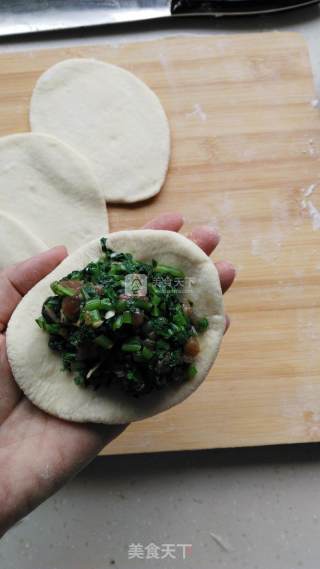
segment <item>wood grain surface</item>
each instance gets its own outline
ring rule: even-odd
[[[131,207],[109,207],[112,230],[138,227],[161,212],[179,210],[185,217],[185,232],[199,224],[210,224],[219,229],[222,240],[213,260],[227,258],[236,265],[238,273],[236,284],[224,301],[233,321],[214,368],[201,388],[183,404],[154,418],[130,426],[122,436],[108,447],[106,453],[123,453],[320,441],[320,112],[317,106],[306,43],[299,35],[291,33],[201,37],[191,36],[114,47],[107,45],[6,54],[0,57],[0,135],[28,130],[28,107],[33,86],[41,73],[54,63],[69,57],[94,57],[123,66],[145,81],[159,96],[168,114],[172,133],[172,160],[166,185],[160,195],[153,200]]]

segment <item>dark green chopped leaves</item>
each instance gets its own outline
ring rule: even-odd
[[[77,356],[76,352],[68,352],[66,351],[62,353],[63,369],[66,370],[71,371],[72,369],[72,364],[76,361],[77,357]]]
[[[197,331],[197,332],[202,333],[208,329],[209,323],[207,318],[202,318],[196,322],[195,327]]]
[[[87,311],[99,310],[101,307],[101,302],[102,302],[99,297],[95,299],[89,300],[85,303],[84,309]]]
[[[36,318],[36,323],[38,324],[41,329],[50,334],[60,334],[62,329],[60,324],[47,322],[45,318],[41,316],[37,320]]]
[[[85,325],[89,327],[95,328],[99,328],[103,323],[102,317],[100,312],[98,311],[100,310],[95,310],[87,311],[85,310],[83,314],[83,320]]]
[[[170,275],[170,276],[183,279],[185,277],[184,273],[180,270],[176,268],[157,264],[154,268],[154,272],[157,273],[165,275]]]
[[[102,335],[98,336],[97,336],[94,341],[96,345],[97,345],[102,348],[105,349],[109,350],[110,349],[113,347],[114,343],[109,337]]]
[[[151,358],[155,355],[155,351],[153,351],[147,348],[148,347],[143,347],[141,354],[141,357],[145,360],[147,361],[153,359]]]
[[[50,285],[52,290],[55,294],[55,295],[63,297],[67,296],[72,297],[76,295],[77,291],[67,286],[63,286],[63,285],[57,282],[55,282]]]
[[[197,369],[195,365],[193,364],[191,364],[188,369],[187,371],[187,375],[189,379],[192,379],[197,373]]]
[[[102,256],[95,262],[91,262],[82,270],[74,271],[58,282],[54,282],[51,286],[54,295],[45,300],[41,315],[36,321],[40,328],[49,335],[48,347],[61,355],[63,369],[73,373],[75,383],[80,386],[94,388],[115,386],[135,396],[139,396],[174,383],[181,383],[191,379],[198,373],[193,359],[199,350],[197,335],[203,333],[209,327],[207,318],[195,320],[192,313],[192,304],[181,300],[186,275],[178,268],[159,264],[154,259],[150,264],[133,259],[131,254],[114,252],[108,248],[107,241],[104,237],[101,241]],[[126,275],[144,275],[147,279],[147,290],[133,289],[127,292]],[[65,308],[76,308],[74,319],[69,318]]]
[[[132,316],[130,312],[125,312],[121,314],[114,319],[112,326],[113,331],[119,330],[121,328],[126,324],[132,324]]]
[[[136,353],[141,351],[142,347],[143,346],[141,341],[137,339],[132,339],[131,341],[123,343],[121,347],[121,350],[125,352],[127,352]]]

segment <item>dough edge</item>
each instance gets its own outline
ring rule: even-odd
[[[223,334],[225,325],[222,295],[218,273],[211,260],[193,242],[179,234],[168,231],[147,229],[115,232],[108,235],[108,246],[115,251],[130,252],[138,259],[149,261],[154,257],[160,262],[174,265],[182,269],[191,280],[189,298],[195,302],[195,315],[208,317],[209,329],[199,337],[201,350],[195,362],[198,372],[194,378],[185,383],[137,399],[128,395],[101,389],[96,392],[76,386],[67,372],[61,370],[61,359],[47,347],[48,336],[33,321],[40,315],[43,302],[50,294],[50,283],[98,258],[101,253],[100,240],[95,240],[84,246],[65,259],[56,269],[42,280],[23,298],[10,319],[7,330],[7,347],[9,361],[16,381],[27,397],[37,406],[51,414],[67,420],[79,422],[93,422],[109,424],[120,424],[141,420],[164,411],[184,400],[196,390],[206,377],[217,355]]]
[[[61,59],[43,72],[38,78],[33,88],[30,104],[29,117],[31,132],[47,134],[60,139],[72,147],[91,163],[93,170],[95,170],[94,161],[86,154],[85,150],[79,147],[79,143],[75,144],[68,139],[64,140],[63,134],[56,127],[52,128],[51,114],[47,108],[50,89],[60,89],[65,87],[65,73],[70,72],[75,75],[80,71],[84,71],[87,67],[94,66],[98,69],[109,71],[111,77],[119,75],[126,79],[133,89],[137,89],[142,93],[144,98],[148,96],[150,109],[153,107],[155,124],[158,130],[160,125],[163,137],[162,144],[166,151],[159,151],[158,159],[161,164],[161,171],[157,172],[156,180],[150,178],[144,187],[138,189],[134,192],[123,191],[119,194],[113,190],[112,183],[105,187],[99,175],[97,177],[105,199],[108,203],[122,204],[139,202],[150,199],[159,193],[163,187],[168,173],[171,151],[171,140],[169,120],[159,97],[147,83],[129,70],[119,65],[108,62],[102,59],[79,57]]]

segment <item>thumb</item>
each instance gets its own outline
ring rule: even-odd
[[[22,298],[34,285],[48,274],[67,256],[67,252],[66,248],[62,246],[58,246],[6,269],[0,272],[0,332],[5,329],[9,319],[15,308]]]

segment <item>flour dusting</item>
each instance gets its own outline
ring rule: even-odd
[[[159,57],[160,62],[162,66],[162,67],[166,69],[168,66],[168,61],[166,55],[162,52],[160,52]]]
[[[317,184],[313,183],[315,184],[312,184],[307,188],[303,190],[303,193],[304,197],[308,197],[312,195],[312,194],[315,190],[317,188]]]
[[[316,149],[314,144],[314,140],[313,139],[309,139],[308,145],[309,149],[309,152],[310,156],[315,156],[316,154]]]
[[[251,241],[251,255],[259,257],[268,263],[274,263],[277,259],[281,250],[282,245],[284,237],[284,235],[280,227],[274,224],[270,230],[257,234]]]
[[[199,118],[200,121],[205,122],[206,122],[207,118],[207,114],[204,111],[202,107],[199,103],[195,103],[193,107],[194,110],[186,115],[188,117],[194,117],[192,116]]]
[[[176,90],[176,84],[174,72],[170,63],[165,53],[161,52],[159,54],[159,60],[164,72],[167,81],[171,89],[175,92]]]
[[[314,204],[310,198],[315,191],[319,183],[313,183],[307,188],[302,190],[304,199],[301,200],[301,205],[302,209],[307,211],[313,223],[313,230],[320,230],[320,211]]]
[[[313,201],[309,200],[306,205],[309,215],[312,220],[313,224],[313,229],[315,230],[319,230],[320,228],[320,212],[315,206],[312,202]]]
[[[270,205],[272,216],[272,224],[270,228],[263,230],[257,225],[257,229],[251,240],[251,253],[252,255],[260,258],[270,264],[274,263],[280,255],[282,247],[288,232],[288,227],[290,224],[290,212],[285,199],[278,197],[271,199]]]
[[[251,252],[253,256],[259,256],[260,252],[260,240],[257,236],[256,238],[253,238],[251,242]]]

